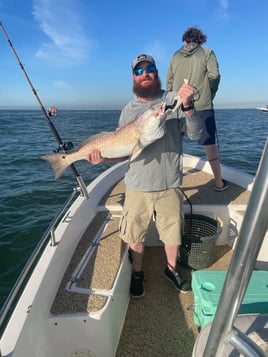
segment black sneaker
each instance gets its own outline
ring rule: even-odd
[[[139,298],[144,296],[144,272],[142,271],[138,272],[134,272],[132,273],[130,289],[130,295],[134,298]]]
[[[191,291],[191,286],[190,282],[184,279],[181,275],[178,269],[174,272],[172,271],[167,267],[164,272],[165,277],[173,284],[176,289],[182,293],[186,293],[190,291]]]

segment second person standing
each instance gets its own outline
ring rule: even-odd
[[[203,123],[203,133],[198,142],[199,145],[203,145],[213,173],[215,178],[215,183],[214,190],[220,192],[229,188],[228,183],[222,179],[219,153],[216,144],[216,126],[213,105],[213,100],[219,87],[220,78],[219,67],[215,53],[210,49],[201,45],[206,42],[207,38],[197,27],[190,27],[183,35],[182,39],[184,43],[183,47],[176,51],[171,59],[168,67],[166,83],[167,90],[176,91],[180,88],[185,78],[188,78],[190,84],[196,86],[195,101],[195,107],[199,114],[199,116]]]

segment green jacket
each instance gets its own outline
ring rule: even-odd
[[[216,94],[220,80],[219,68],[216,56],[212,50],[195,43],[191,43],[184,46],[180,49],[176,51],[171,59],[168,67],[166,83],[167,90],[176,91],[180,88],[183,83],[184,79],[188,79],[189,83],[196,87],[196,92],[194,96],[195,102],[195,108],[199,111],[213,108],[213,104],[212,102]]]

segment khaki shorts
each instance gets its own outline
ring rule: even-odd
[[[182,205],[183,199],[181,191],[177,188],[162,191],[150,192],[141,192],[126,190],[126,195],[124,207],[119,225],[120,236],[126,243],[137,243],[144,242],[146,238],[146,234],[152,217],[154,216],[157,230],[158,230],[160,240],[165,244],[170,245],[181,245],[181,234],[183,219],[183,214]]]

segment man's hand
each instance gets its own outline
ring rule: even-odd
[[[187,83],[183,83],[183,84],[179,90],[177,94],[178,97],[179,95],[182,99],[182,103],[185,108],[190,106],[191,105],[192,105],[193,100],[194,88],[190,85]]]
[[[87,158],[87,159],[90,163],[94,165],[102,163],[107,160],[103,158],[102,158],[100,150],[96,149],[92,150],[92,151],[88,153]]]
[[[102,163],[115,163],[120,162],[127,159],[127,157],[120,158],[116,158],[110,159],[104,158],[101,156],[101,152],[99,149],[95,149],[88,153],[87,158],[87,159],[91,164],[96,165]]]

